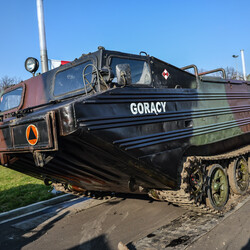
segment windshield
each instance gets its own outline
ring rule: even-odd
[[[21,87],[18,88],[13,90],[2,95],[0,101],[0,112],[1,112],[15,108],[16,108],[20,105],[22,97],[23,88]]]
[[[132,81],[133,84],[145,84],[149,85],[151,82],[151,76],[149,67],[147,62],[146,61],[130,59],[117,57],[112,57],[111,64],[111,68],[114,73],[115,78],[114,78],[113,82],[115,82],[117,81],[116,74],[116,65],[121,64],[129,64],[130,66]]]
[[[84,84],[83,75],[84,72],[86,85],[91,83],[92,79],[92,61],[88,61],[84,63],[57,73],[55,80],[54,89],[54,95],[57,96],[65,94],[71,92],[77,91],[84,88]],[[85,66],[90,65],[87,67]],[[89,90],[89,85],[88,88]]]

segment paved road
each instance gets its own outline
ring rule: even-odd
[[[200,250],[200,249],[207,250],[215,249],[224,250],[236,250],[240,249],[245,250],[250,250],[250,218],[249,214],[250,208],[250,196],[249,196],[239,202],[236,208],[228,212],[224,216],[220,216],[208,214],[198,214],[191,211],[187,212],[170,223],[154,231],[146,237],[142,238],[138,241],[133,242],[132,247],[135,249],[148,249],[152,250],[161,249],[177,249]]]
[[[237,250],[235,249],[250,250],[250,200],[245,205],[235,212],[234,212],[224,220],[220,223],[212,230],[207,233],[187,248],[188,250],[209,249],[218,249]]]
[[[170,205],[165,202],[161,202],[153,201],[145,197],[138,199],[134,199],[137,197],[128,197],[124,198],[116,198],[108,201],[88,200],[74,205],[70,202],[59,205],[38,213],[4,223],[0,224],[0,249],[23,249],[27,250],[52,249],[117,249],[118,243],[121,241],[127,245],[130,249],[201,249],[205,250],[216,249],[240,249],[245,250],[250,249],[250,219],[249,215],[250,205],[250,197],[248,197],[242,202],[238,208],[228,213],[223,217],[205,214],[199,214]]]
[[[164,202],[153,201],[147,198],[138,199],[130,198],[117,198],[86,210],[81,211],[81,205],[78,204],[78,208],[73,212],[70,210],[60,209],[44,214],[39,214],[6,223],[0,225],[0,249],[24,249],[26,250],[52,249],[116,249],[120,240],[126,244],[132,241],[135,241],[149,234],[156,229],[169,223],[183,214],[185,210],[168,204]]]

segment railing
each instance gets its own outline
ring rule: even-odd
[[[224,69],[223,68],[220,68],[216,69],[204,72],[198,74],[198,76],[201,76],[217,72],[222,72],[222,75],[223,79],[226,79],[226,73]]]
[[[196,65],[192,64],[193,65],[189,65],[181,68],[183,70],[185,70],[193,68],[195,73],[195,76],[198,77],[198,69]]]

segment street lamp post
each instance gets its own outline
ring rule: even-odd
[[[48,60],[46,42],[45,30],[44,19],[43,2],[43,0],[37,0],[37,9],[38,23],[39,33],[40,49],[40,53],[42,69],[42,73],[47,72],[48,70]]]
[[[243,78],[245,82],[247,80],[246,75],[245,62],[244,55],[244,51],[242,48],[241,53],[242,64],[243,72]]]

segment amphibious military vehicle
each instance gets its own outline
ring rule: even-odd
[[[247,192],[249,183],[250,99],[250,82],[226,79],[225,72],[221,69],[199,74],[196,65],[179,68],[144,53],[137,55],[105,50],[102,46],[96,52],[82,55],[79,59],[20,83],[6,90],[1,96],[1,111],[0,140],[1,164],[8,167],[43,180],[48,184],[54,183],[57,187],[61,186],[68,191],[99,195],[109,192],[130,193],[148,193],[152,198],[169,201],[175,204],[209,208],[213,210],[222,210],[229,198],[230,194],[243,194]],[[212,77],[208,74],[221,70],[221,77]],[[192,68],[193,74],[187,70]]]

